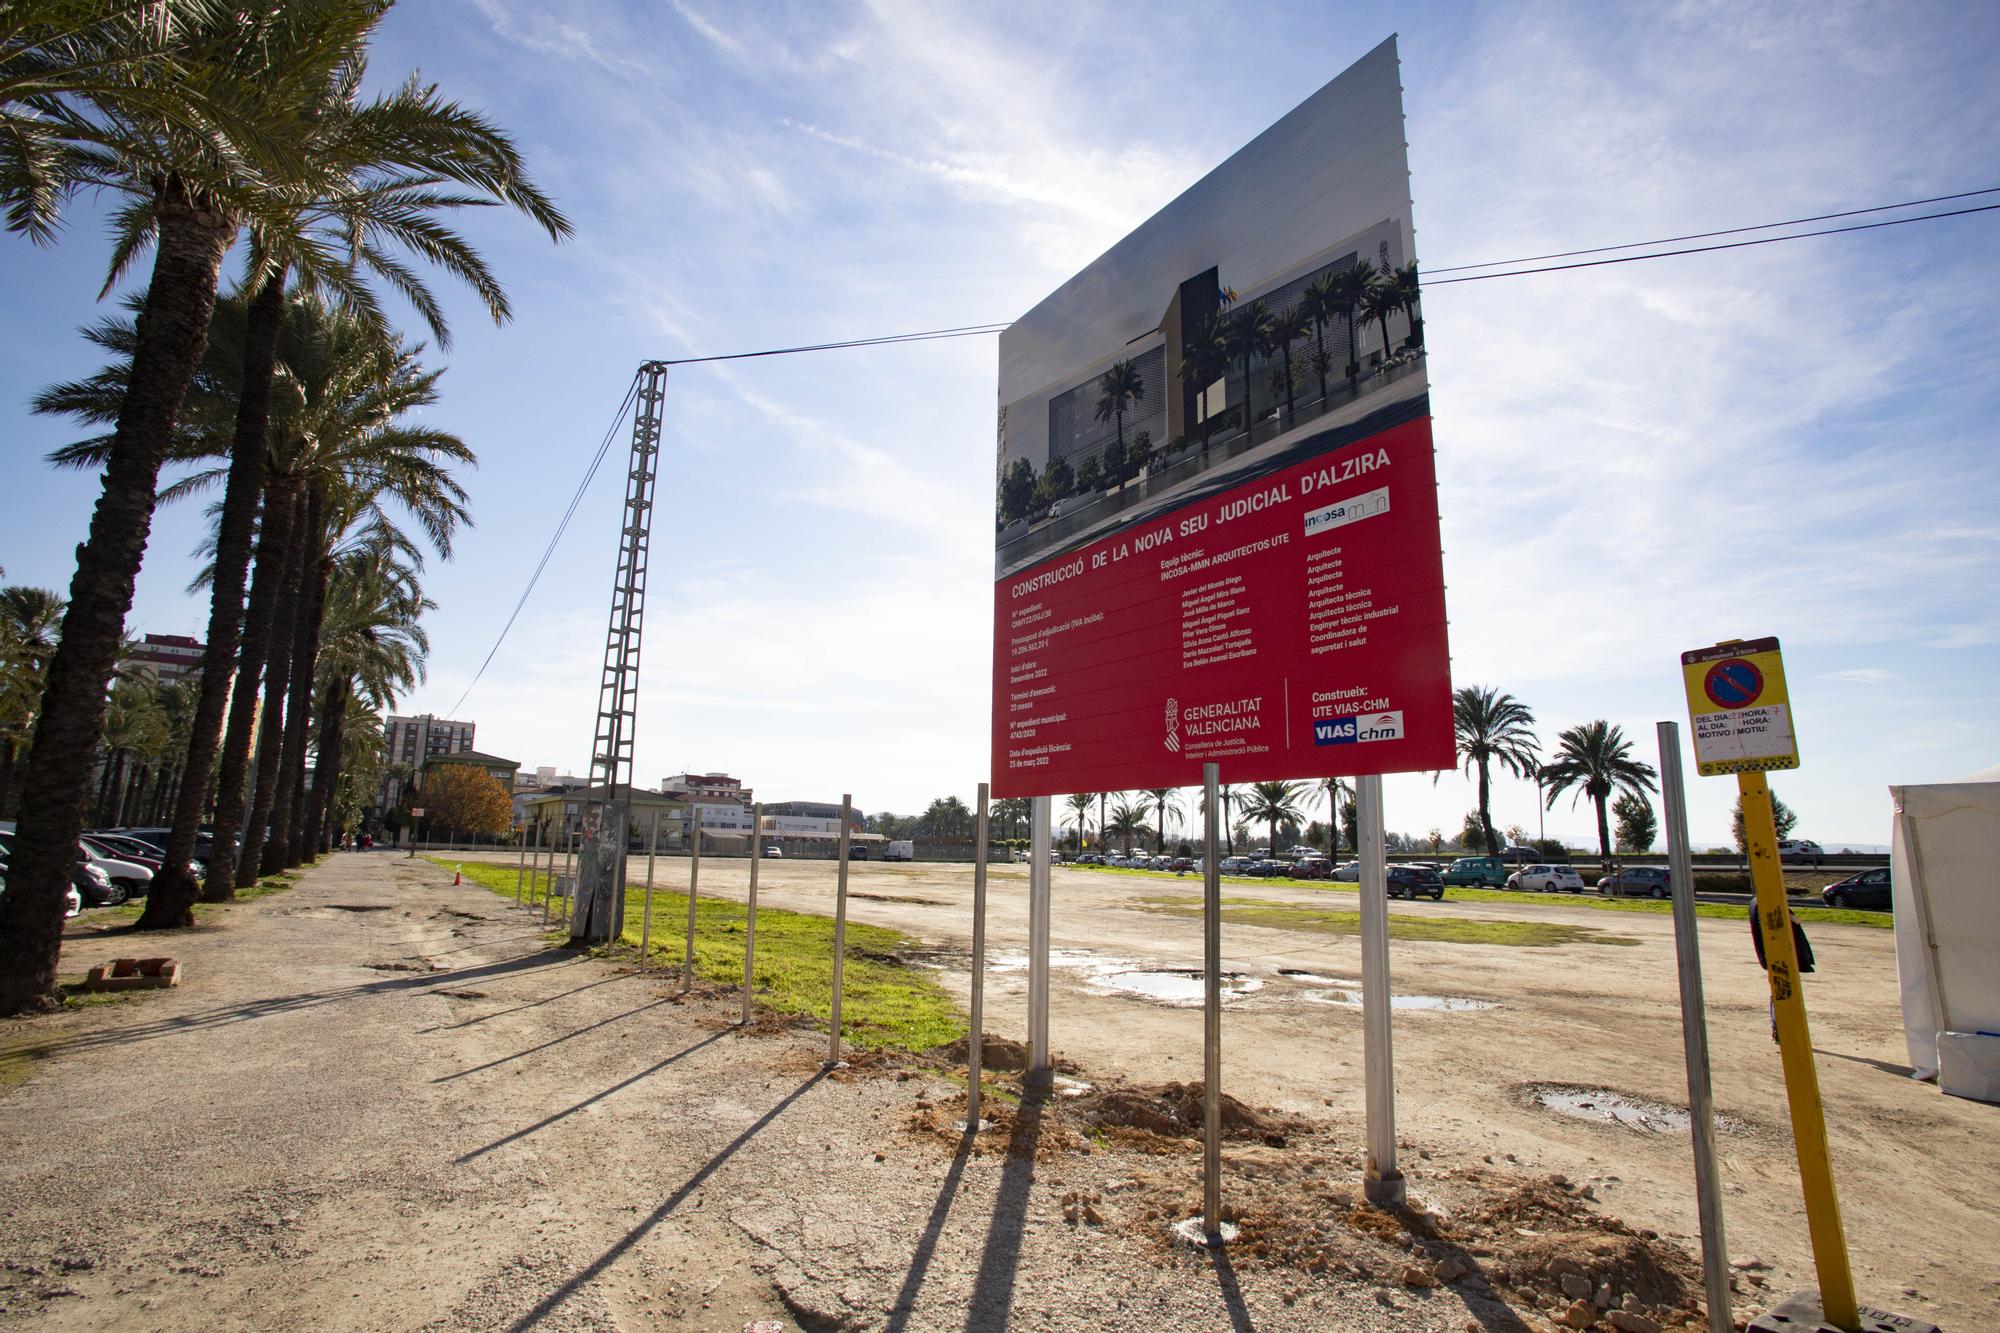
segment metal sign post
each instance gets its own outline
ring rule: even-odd
[[[689,808],[691,857],[684,954],[680,993],[690,993],[695,961],[695,937],[701,843],[698,808],[690,801]]]
[[[1203,1230],[1212,1245],[1221,1241],[1220,1190],[1221,1156],[1221,1029],[1220,1025],[1221,985],[1219,831],[1219,764],[1204,763],[1205,814],[1203,875],[1204,963],[1204,1095]]]
[[[1045,1090],[1052,1086],[1053,1073],[1049,1042],[1049,1026],[1052,797],[1032,797],[1029,875],[1029,1060],[1023,1086],[1033,1090]]]
[[[1660,780],[1670,857],[1670,876],[1681,1007],[1708,1324],[1711,1333],[1730,1333],[1732,1325],[1728,1266],[1714,1121],[1714,1113],[1693,880],[1692,848],[1688,840],[1684,786],[1677,723],[1665,720],[1657,724],[1660,759]]]
[[[656,808],[652,814],[649,834],[646,878],[643,895],[642,932],[639,966],[641,974],[646,970],[650,949],[650,922],[652,911],[660,811]]]
[[[1820,1284],[1820,1307],[1828,1323],[1849,1331],[1861,1325],[1828,1150],[1824,1116],[1765,771],[1798,768],[1799,761],[1779,643],[1774,637],[1751,641],[1731,640],[1680,655],[1698,771],[1705,775],[1736,774],[1754,899],[1755,926],[1762,942],[1811,1243]]]
[[[742,1022],[747,1025],[752,1021],[755,976],[754,969],[756,921],[759,868],[762,857],[761,803],[752,807],[753,828],[750,843],[750,857],[745,945],[744,981],[742,999]]]
[[[841,822],[838,840],[837,894],[832,967],[831,1028],[827,1066],[838,1066],[841,1062],[841,1034],[848,868],[850,839],[851,794],[843,794],[841,810]]]
[[[1387,911],[1387,872],[1381,776],[1371,775],[1356,778],[1359,853],[1367,1151],[1364,1179],[1364,1197],[1377,1205],[1400,1206],[1406,1201],[1406,1183],[1396,1164],[1396,1144]]]
[[[987,879],[987,852],[990,827],[990,784],[982,781],[977,788],[970,1003],[970,1030],[968,1042],[968,1093],[966,1122],[968,1133],[976,1134],[980,1125],[983,1069],[983,997]]]

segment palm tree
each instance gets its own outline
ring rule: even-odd
[[[1338,777],[1330,777],[1320,781],[1317,785],[1318,790],[1324,793],[1328,801],[1329,815],[1327,824],[1328,850],[1328,861],[1336,859],[1339,842],[1339,807],[1342,796],[1352,797],[1353,788],[1346,780]]]
[[[1076,849],[1079,854],[1082,852],[1089,816],[1096,801],[1095,797],[1088,793],[1070,794],[1065,801],[1066,807],[1074,817],[1074,825],[1076,837]]]
[[[1422,347],[1422,322],[1419,312],[1420,288],[1416,261],[1412,260],[1394,270],[1389,281],[1397,295],[1399,309],[1408,316],[1410,323],[1410,333],[1407,339],[1408,346]]]
[[[1240,360],[1243,370],[1243,388],[1244,430],[1247,441],[1254,423],[1252,392],[1252,366],[1255,359],[1266,352],[1271,342],[1271,312],[1263,300],[1251,300],[1229,318],[1225,332],[1226,345],[1232,358]]]
[[[1332,270],[1320,273],[1301,295],[1296,307],[1311,323],[1315,339],[1314,367],[1317,373],[1320,400],[1324,402],[1327,393],[1326,378],[1327,359],[1324,344],[1325,325],[1341,315],[1338,297],[1339,278]]]
[[[1184,332],[1180,376],[1184,392],[1191,398],[1206,391],[1226,369],[1229,357],[1226,327],[1218,314],[1211,312],[1198,319]],[[1201,423],[1203,456],[1208,451],[1214,420],[1214,412],[1205,410]]]
[[[1360,260],[1352,267],[1334,275],[1334,293],[1331,300],[1332,308],[1346,323],[1348,359],[1346,370],[1351,391],[1355,390],[1358,381],[1359,353],[1356,331],[1356,315],[1367,307],[1371,293],[1377,284],[1377,273],[1371,261]]]
[[[1114,363],[1097,381],[1101,394],[1095,409],[1096,421],[1116,420],[1116,437],[1120,455],[1124,455],[1123,417],[1128,407],[1143,398],[1145,385],[1134,363],[1129,360],[1121,360]]]
[[[1102,826],[1104,834],[1115,834],[1121,836],[1124,855],[1130,856],[1133,836],[1143,834],[1146,828],[1144,807],[1130,804],[1121,794],[1110,815],[1109,823]]]
[[[1269,344],[1281,353],[1287,424],[1295,418],[1294,392],[1290,351],[1292,343],[1303,337],[1313,322],[1298,302],[1272,315],[1269,325]]]
[[[1378,283],[1369,290],[1364,309],[1367,319],[1374,320],[1379,324],[1383,343],[1383,358],[1385,362],[1391,358],[1388,320],[1403,309],[1401,297],[1391,280]]]
[[[993,805],[991,813],[1001,824],[1003,838],[1013,837],[1013,828],[1017,821],[1026,821],[1032,818],[1032,799],[1023,797],[1003,799]]]
[[[1493,828],[1490,805],[1490,768],[1496,762],[1520,778],[1532,779],[1536,774],[1539,746],[1533,730],[1535,719],[1530,709],[1509,695],[1491,687],[1463,686],[1453,693],[1454,728],[1463,767],[1468,772],[1476,769],[1478,781],[1478,811],[1489,856],[1500,850]]]
[[[1164,855],[1165,847],[1164,837],[1169,814],[1176,826],[1184,822],[1183,811],[1176,788],[1144,789],[1143,794],[1153,809],[1157,820],[1157,851]]]
[[[372,0],[311,0],[245,12],[236,7],[187,6],[158,28],[157,60],[126,61],[116,28],[82,27],[56,60],[73,62],[74,80],[58,69],[30,105],[42,121],[37,146],[0,162],[0,195],[13,230],[30,231],[71,192],[90,189],[120,198],[106,290],[121,280],[149,244],[155,252],[124,398],[110,442],[102,491],[77,559],[61,641],[49,667],[42,714],[28,758],[26,790],[6,895],[0,895],[0,1015],[53,1004],[63,905],[91,760],[104,721],[106,691],[150,528],[156,483],[183,395],[204,350],[221,262],[246,217],[261,214],[302,170],[285,133],[346,56],[364,44],[386,10]],[[20,163],[30,155],[47,166],[43,189]],[[165,11],[134,6],[127,13],[132,22],[155,22]],[[176,98],[175,115],[159,115],[165,97]]]
[[[1601,854],[1609,862],[1612,853],[1606,804],[1614,789],[1642,797],[1653,790],[1657,772],[1649,765],[1630,757],[1631,746],[1618,726],[1599,720],[1569,728],[1559,735],[1555,759],[1540,769],[1540,778],[1546,790],[1548,807],[1552,809],[1558,795],[1575,786],[1579,796],[1588,795],[1595,805]]]
[[[57,593],[24,585],[0,587],[0,817],[8,816],[14,784],[16,751],[29,741],[39,709],[48,663],[55,651],[65,604]]]
[[[1251,784],[1252,796],[1243,809],[1246,819],[1268,821],[1271,851],[1274,856],[1278,854],[1280,840],[1278,831],[1281,823],[1302,824],[1306,818],[1298,804],[1305,796],[1307,784],[1293,781],[1271,781]]]

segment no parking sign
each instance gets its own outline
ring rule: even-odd
[[[1767,638],[1751,641],[1734,641],[1681,654],[1692,725],[1692,735],[1698,771],[1705,776],[1798,768],[1799,762],[1778,640]]]

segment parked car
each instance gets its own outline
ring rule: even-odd
[[[94,863],[88,853],[79,845],[76,852],[71,880],[72,890],[80,894],[82,903],[87,906],[109,906],[126,902],[128,894],[125,889],[113,883],[111,877]],[[14,832],[0,829],[0,860],[12,861]]]
[[[1360,867],[1358,861],[1350,861],[1334,867],[1330,873],[1330,877],[1333,881],[1358,883],[1360,878]]]
[[[1239,856],[1230,856],[1222,859],[1218,864],[1219,871],[1224,874],[1242,874],[1246,873],[1250,858]]]
[[[1386,894],[1391,898],[1401,897],[1413,900],[1426,894],[1439,902],[1443,899],[1445,885],[1442,877],[1435,868],[1404,865],[1388,867]]]
[[[1780,840],[1778,849],[1780,861],[1809,861],[1817,864],[1824,854],[1823,850],[1819,844],[1811,840]]]
[[[1539,862],[1544,859],[1543,854],[1535,848],[1516,846],[1509,846],[1502,849],[1500,855],[1502,859],[1510,864],[1523,865]]]
[[[775,843],[769,843],[764,846],[763,851],[763,856],[767,858],[782,858],[783,854],[782,847]]]
[[[1671,883],[1668,871],[1664,868],[1647,866],[1632,866],[1623,868],[1611,875],[1600,878],[1597,885],[1598,891],[1607,896],[1646,896],[1658,899],[1668,898],[1671,893]]]
[[[1884,867],[1859,872],[1826,887],[1822,892],[1823,901],[1830,907],[1847,908],[1892,909],[1891,871]]]
[[[1198,863],[1195,859],[1188,857],[1176,857],[1171,859],[1169,868],[1176,872],[1187,872],[1198,868]]]
[[[1507,878],[1505,887],[1512,890],[1528,890],[1548,892],[1560,891],[1580,893],[1585,891],[1586,885],[1580,874],[1572,866],[1544,863],[1527,865]]]
[[[126,898],[147,896],[158,861],[147,862],[115,856],[106,851],[86,834],[80,841],[80,848],[91,863],[104,872],[111,882],[121,890]]]
[[[1326,879],[1330,872],[1330,865],[1323,857],[1309,856],[1300,858],[1291,868],[1289,874],[1294,878],[1311,880]]]
[[[1443,881],[1448,885],[1504,887],[1509,876],[1504,861],[1500,856],[1469,856],[1456,859],[1442,875]]]
[[[82,909],[82,897],[73,883],[66,891],[65,919],[78,916]],[[8,868],[8,863],[4,857],[0,857],[0,896],[5,894]]]

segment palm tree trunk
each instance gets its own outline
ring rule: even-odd
[[[122,764],[123,752],[114,750],[107,753],[101,770],[98,796],[95,810],[97,823],[101,825],[109,822],[109,809]]]
[[[244,359],[229,471],[218,524],[209,621],[197,700],[161,872],[150,894],[141,928],[191,924],[189,909],[200,889],[186,868],[196,852],[205,799],[223,737],[223,727],[243,629],[245,590],[269,445],[269,401],[284,308],[286,273],[280,269],[261,286],[246,312]],[[255,693],[255,673],[249,674],[249,690]]]
[[[1286,415],[1289,422],[1295,415],[1294,393],[1292,379],[1292,370],[1290,358],[1290,344],[1286,343],[1282,350],[1282,357],[1284,368],[1286,387]]]
[[[1606,805],[1607,797],[1592,795],[1596,810],[1601,856],[1603,861],[1608,865],[1611,859],[1611,847]]]
[[[6,892],[0,895],[0,1015],[53,1007],[60,999],[55,980],[67,894],[93,752],[102,731],[107,691],[151,527],[158,478],[185,392],[205,348],[220,265],[237,228],[235,218],[192,197],[177,178],[168,178],[159,189],[155,267],[139,319],[126,389],[89,535],[79,548],[60,640],[49,666],[40,716],[26,766],[26,783]]]
[[[320,713],[315,773],[302,827],[302,845],[310,856],[325,850],[323,835],[328,823],[333,785],[337,778],[344,718],[351,679],[343,678],[328,685]]]
[[[15,770],[16,748],[13,740],[0,741],[0,818],[6,817],[10,809]]]
[[[299,838],[303,823],[301,804],[320,621],[323,616],[331,561],[326,552],[322,496],[316,486],[310,490],[306,542],[301,546],[304,566],[297,628],[293,644],[286,730],[278,795],[274,805],[270,839],[263,855],[262,873],[269,874],[300,864],[303,858]]]
[[[1320,399],[1323,404],[1327,394],[1326,379],[1326,360],[1324,348],[1324,320],[1315,319],[1316,360],[1315,365],[1318,381]]]
[[[290,545],[271,634],[271,649],[265,674],[262,711],[249,816],[235,868],[234,889],[252,888],[259,876],[263,851],[267,841],[282,767],[285,733],[285,707],[288,695],[292,655],[290,650],[297,619],[303,609],[300,585],[304,572],[304,543],[295,539]],[[305,498],[302,494],[294,510],[305,509]]]
[[[1347,343],[1349,358],[1347,365],[1347,371],[1351,391],[1357,389],[1359,363],[1354,311],[1350,306],[1345,315],[1347,330]]]
[[[250,773],[250,754],[260,680],[272,638],[274,615],[288,559],[296,516],[297,485],[286,478],[274,477],[267,480],[255,565],[245,610],[234,691],[230,701],[228,725],[217,766],[212,846],[201,896],[207,901],[226,901],[233,897],[239,827],[242,821]],[[161,919],[159,926],[191,924],[190,904],[179,908],[188,921]],[[184,777],[179,805],[186,807],[194,773]],[[150,899],[146,913],[154,911]]]
[[[1489,855],[1497,855],[1500,850],[1494,835],[1490,813],[1490,781],[1488,763],[1483,759],[1478,762],[1479,784],[1478,788],[1479,810],[1486,848]]]

